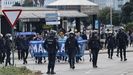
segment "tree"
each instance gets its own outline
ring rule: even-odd
[[[126,31],[130,31],[129,30],[133,31],[133,22],[131,22],[127,24],[125,28],[126,28]]]
[[[108,7],[105,8],[99,11],[98,17],[102,24],[110,24],[110,8]],[[120,23],[120,13],[116,12],[113,10],[112,13],[112,21],[113,25],[119,25]]]
[[[32,7],[33,5],[33,1],[31,0],[25,0],[23,5],[21,6],[25,6]]]
[[[118,26],[120,25],[120,16],[121,18],[120,13],[113,13],[112,20],[113,25]]]
[[[126,24],[132,21],[131,16],[132,18],[133,6],[133,0],[130,0],[130,2],[128,2],[121,8],[122,12],[122,20],[121,18],[122,23]]]
[[[133,2],[133,0],[130,0],[130,2]]]
[[[13,6],[21,6],[20,3],[16,2],[15,3]]]
[[[109,21],[110,9],[111,8],[107,7],[99,11],[98,17],[101,22],[101,23],[105,24],[109,24]]]

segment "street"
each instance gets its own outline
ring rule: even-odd
[[[93,63],[89,62],[89,55],[86,55],[82,58],[84,58],[84,61],[81,61],[74,66],[77,67],[73,70],[69,68],[69,64],[66,62],[62,62],[58,63],[58,62],[56,63],[55,68],[56,75],[133,75],[133,52],[127,52],[127,61],[120,61],[120,58],[116,57],[116,53],[115,52],[112,60],[110,59],[108,59],[107,53],[100,53],[98,59],[98,68],[94,68],[93,69],[92,64]],[[21,61],[19,60],[15,60],[15,62],[16,66],[20,67],[21,66],[25,66],[31,70],[40,71],[44,74],[42,75],[48,75],[46,74],[47,68],[47,62],[43,64],[36,64],[33,58],[29,58],[28,60],[28,64],[26,65],[21,64],[23,63],[21,59]],[[129,49],[133,49],[133,48],[127,48]]]

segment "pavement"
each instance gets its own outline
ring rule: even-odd
[[[88,56],[89,51],[85,51],[85,55],[82,57],[84,60],[85,61],[80,61],[80,62],[75,64],[75,67],[77,67],[73,70],[69,68],[69,66],[68,62],[56,62],[55,69],[56,75],[133,75],[133,47],[128,47],[127,50],[128,51],[127,54],[127,61],[120,61],[120,58],[118,57],[116,57],[116,53],[114,53],[113,59],[108,59],[107,50],[103,49],[105,50],[100,50],[100,52],[98,58],[98,68],[93,68],[92,66],[92,62],[89,61],[89,54]],[[24,65],[22,64],[22,60],[19,60],[15,59],[15,66],[20,67],[25,66],[29,69],[35,71],[40,71],[44,74],[42,75],[48,75],[46,74],[47,68],[47,62],[42,64],[36,64],[34,58],[30,58],[29,56],[28,60],[28,64]],[[16,53],[15,56],[16,58]]]

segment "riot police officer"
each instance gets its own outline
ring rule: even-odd
[[[124,31],[122,27],[119,31],[119,32],[116,37],[117,41],[117,45],[120,51],[120,57],[122,62],[123,58],[123,54],[124,56],[124,61],[126,61],[127,60],[126,55],[126,47],[128,44],[128,37],[126,33]]]
[[[79,51],[79,47],[77,39],[75,38],[75,34],[74,33],[70,33],[69,35],[69,39],[68,37],[65,43],[65,50],[69,58],[69,60],[70,68],[75,69],[75,65],[74,65],[75,63],[75,59],[76,55]]]
[[[115,38],[115,36],[114,38],[112,33],[109,33],[109,35],[106,40],[105,43],[105,48],[107,43],[108,54],[108,58],[112,59],[114,49],[116,45]]]
[[[99,51],[101,47],[100,41],[97,36],[98,36],[98,34],[94,32],[93,34],[92,32],[92,37],[89,39],[88,46],[91,50],[92,56],[92,58],[93,68],[97,68],[97,60]]]
[[[4,63],[5,55],[5,49],[4,51],[5,42],[4,44],[5,41],[2,34],[0,34],[0,64]]]
[[[18,52],[18,60],[21,60],[22,58],[22,51],[23,47],[22,42],[22,36],[18,36],[17,38],[16,36],[15,42]]]
[[[28,52],[29,46],[29,42],[27,37],[23,37],[22,44],[23,48],[22,53],[23,64],[27,64],[28,53],[30,52]]]
[[[5,47],[6,59],[5,66],[9,65],[7,64],[11,65],[10,59],[11,60],[10,58],[12,46],[12,39],[11,34],[6,34],[5,39]]]
[[[49,36],[45,41],[44,45],[44,49],[46,49],[48,53],[48,69],[47,74],[55,74],[54,70],[56,57],[57,50],[59,49],[59,45],[57,39],[55,37],[55,33],[54,32],[50,32]]]

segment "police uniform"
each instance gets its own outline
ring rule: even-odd
[[[5,46],[6,51],[5,49],[6,57],[6,59],[5,66],[9,65],[7,64],[11,65],[10,59],[11,60],[10,58],[12,45],[12,40],[10,39],[11,37],[11,35],[6,35]]]
[[[22,49],[22,54],[23,64],[27,64],[28,52],[29,45],[29,41],[28,41],[27,37],[24,37],[22,41],[23,51]]]
[[[15,40],[16,45],[18,52],[18,60],[21,60],[22,58],[22,51],[23,47],[22,42],[22,36],[18,36]]]
[[[70,68],[74,69],[75,68],[75,64],[74,66],[75,63],[75,59],[76,55],[79,51],[79,47],[78,42],[75,37],[74,33],[70,33],[69,38],[66,40],[65,45],[65,50],[69,58],[69,62]]]
[[[93,68],[97,68],[97,60],[99,51],[101,47],[100,40],[96,37],[98,36],[95,36],[94,32],[92,36],[89,40],[88,45],[88,47],[91,49],[92,57]]]
[[[48,53],[48,69],[47,74],[55,74],[54,70],[56,57],[57,50],[59,49],[58,41],[57,40],[54,36],[54,33],[50,33],[50,36],[45,40],[44,47],[47,51]]]
[[[109,34],[109,37],[106,39],[105,44],[105,48],[107,43],[108,54],[108,58],[112,59],[114,49],[116,45],[115,38],[114,39],[113,34]]]
[[[120,57],[122,62],[123,58],[123,54],[124,56],[124,61],[126,61],[127,60],[126,55],[126,47],[128,44],[128,37],[126,33],[124,31],[120,30],[119,33],[118,33],[116,38],[117,40],[118,47],[120,51]]]
[[[5,56],[5,52],[4,48],[5,44],[4,43],[5,41],[1,33],[0,38],[0,64],[4,63]]]

